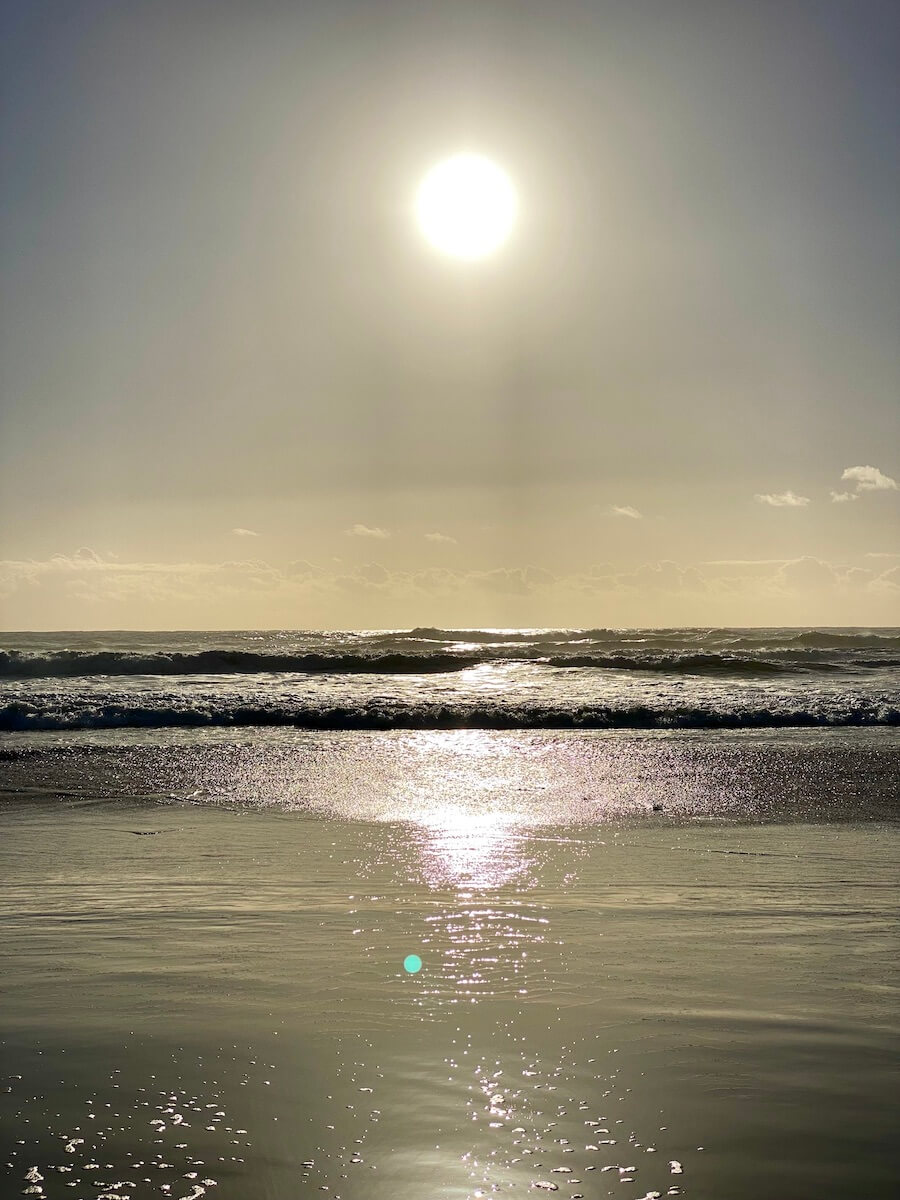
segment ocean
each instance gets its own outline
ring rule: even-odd
[[[0,645],[0,1196],[286,1199],[310,1193],[340,1200],[458,1200],[543,1194],[644,1200],[681,1195],[718,1200],[894,1197],[897,1185],[900,787],[900,629],[442,630],[415,631],[4,634]]]
[[[443,630],[422,628],[406,632],[61,633],[5,635],[0,660],[0,730],[273,726],[315,729],[520,728],[757,728],[883,726],[900,724],[900,629]]]

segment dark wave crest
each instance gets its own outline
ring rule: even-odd
[[[644,649],[628,654],[586,652],[575,654],[551,654],[547,645],[534,647],[531,654],[526,646],[484,648],[471,654],[449,651],[358,653],[267,653],[225,649],[190,652],[58,651],[42,654],[0,650],[0,679],[68,678],[106,676],[175,676],[303,673],[310,674],[435,674],[461,671],[479,664],[494,662],[527,662],[554,667],[684,674],[725,673],[767,675],[800,671],[837,671],[848,665],[863,668],[885,668],[896,664],[897,659],[854,659],[840,663],[829,662],[823,650],[772,650],[763,655],[706,652],[660,653]]]
[[[58,678],[115,675],[165,675],[280,673],[377,673],[388,674],[452,672],[462,670],[481,661],[479,657],[448,653],[414,654],[392,653],[363,655],[357,654],[271,654],[234,650],[210,650],[191,653],[155,653],[143,654],[114,651],[91,652],[61,651],[49,654],[27,654],[15,651],[0,652],[0,678]]]
[[[239,705],[221,708],[205,704],[145,706],[117,702],[73,705],[15,702],[0,708],[0,730],[11,731],[138,728],[285,727],[313,730],[432,730],[475,729],[498,730],[535,729],[746,729],[828,727],[895,726],[900,724],[900,710],[888,704],[857,704],[819,708],[757,707],[718,709],[708,706],[660,707],[641,705],[618,707],[595,705],[560,707],[519,704],[453,704],[387,705],[379,702],[329,706]]]

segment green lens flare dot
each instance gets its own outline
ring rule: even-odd
[[[406,972],[413,974],[418,973],[422,967],[422,961],[420,957],[414,954],[409,954],[404,960],[403,965]]]

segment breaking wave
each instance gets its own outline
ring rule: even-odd
[[[662,653],[644,647],[629,654],[592,652],[547,654],[549,647],[540,642],[528,646],[514,642],[510,646],[492,644],[472,653],[445,649],[428,652],[312,653],[278,653],[223,649],[188,652],[169,651],[149,652],[63,650],[40,654],[12,650],[0,652],[0,679],[70,678],[105,676],[176,676],[264,674],[433,674],[455,672],[490,662],[527,662],[559,668],[591,668],[599,670],[663,672],[695,674],[716,673],[757,674],[793,673],[800,670],[837,671],[845,667],[882,668],[896,665],[897,659],[850,659],[837,664],[828,660],[822,647],[800,650],[770,649],[766,653],[702,652]]]
[[[701,705],[678,707],[580,705],[570,707],[521,704],[386,704],[374,702],[351,705],[236,705],[218,707],[208,703],[143,705],[117,702],[94,704],[40,704],[18,701],[0,708],[0,730],[9,731],[139,728],[274,727],[320,730],[580,729],[585,730],[622,729],[763,729],[772,728],[900,726],[900,709],[886,703],[832,704],[806,708],[783,705],[725,708]]]

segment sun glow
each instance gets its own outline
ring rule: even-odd
[[[485,157],[469,153],[461,153],[439,163],[426,174],[419,187],[416,200],[416,212],[420,228],[427,239],[439,251],[457,258],[472,260],[482,258],[497,248],[508,238],[516,219],[517,199],[512,182],[502,169]]]

